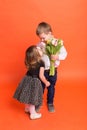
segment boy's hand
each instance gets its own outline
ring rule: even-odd
[[[51,60],[58,60],[58,54],[54,54],[56,55],[51,55]]]

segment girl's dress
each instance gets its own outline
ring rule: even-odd
[[[39,78],[39,73],[40,67],[44,67],[44,63],[43,61],[39,61],[41,62],[37,63],[35,68],[32,67],[29,71],[27,71],[26,75],[25,75],[19,84],[13,96],[13,97],[22,103],[27,104],[32,104],[36,106],[37,105],[41,105],[42,103],[42,99],[43,91],[40,79]]]

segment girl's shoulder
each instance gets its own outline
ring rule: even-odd
[[[40,66],[45,67],[44,61],[42,60],[39,61]]]

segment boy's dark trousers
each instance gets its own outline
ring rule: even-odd
[[[45,70],[44,74],[46,78],[50,83],[50,86],[46,88],[48,89],[47,92],[47,104],[53,104],[55,91],[55,85],[57,78],[57,70],[55,70],[55,75],[53,76],[49,76],[49,70]],[[44,94],[45,85],[42,81],[43,92]]]

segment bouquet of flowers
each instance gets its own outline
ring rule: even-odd
[[[60,39],[53,38],[46,41],[46,52],[48,55],[50,59],[50,71],[49,75],[52,76],[55,74],[55,60],[51,60],[51,55],[57,55],[55,54],[59,53],[61,46],[62,48],[63,43],[64,42]]]

